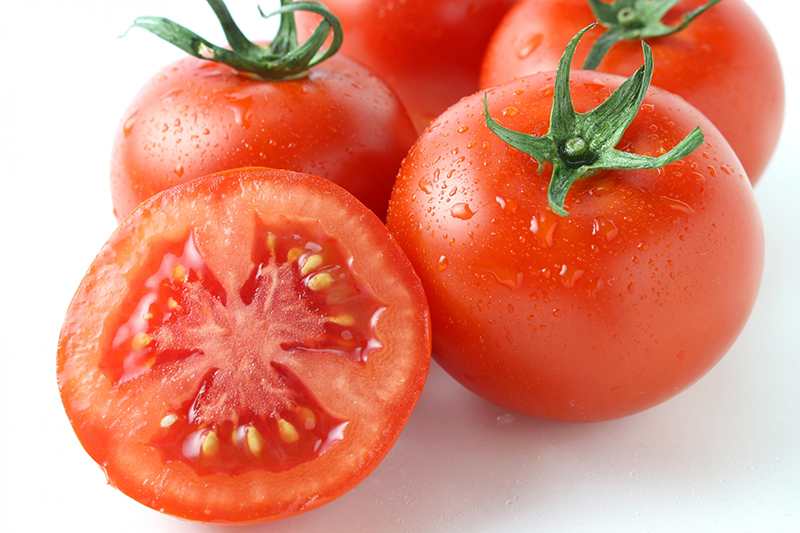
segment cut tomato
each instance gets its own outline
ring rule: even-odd
[[[424,293],[411,265],[377,217],[340,187],[320,178],[269,169],[240,169],[200,179],[160,193],[140,206],[113,235],[90,268],[70,306],[59,343],[58,376],[63,402],[77,435],[87,452],[105,469],[110,483],[141,503],[171,515],[208,522],[256,522],[289,516],[321,505],[352,488],[377,466],[399,435],[421,392],[430,362],[429,315]]]

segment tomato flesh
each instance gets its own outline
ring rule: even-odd
[[[59,381],[65,406],[84,448],[106,469],[110,482],[142,503],[178,516],[205,521],[250,522],[274,519],[319,505],[352,487],[377,465],[399,434],[422,388],[430,355],[427,308],[418,278],[380,220],[342,189],[322,179],[266,169],[246,169],[198,180],[156,196],[141,206],[117,231],[87,274],[68,312],[59,349]],[[197,491],[192,499],[182,494]]]

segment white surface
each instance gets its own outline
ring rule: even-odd
[[[753,0],[752,5],[769,28],[782,56],[788,94],[787,115],[781,145],[757,190],[766,230],[767,250],[764,282],[753,316],[735,347],[712,372],[683,394],[652,410],[620,421],[577,426],[546,422],[508,413],[468,393],[435,365],[418,407],[394,449],[374,473],[352,492],[323,508],[292,519],[242,530],[271,532],[496,531],[609,531],[800,532],[800,273],[800,180],[794,159],[800,142],[799,86],[794,3],[787,0]],[[3,363],[0,378],[3,531],[207,532],[239,530],[187,523],[151,511],[104,484],[102,472],[80,448],[60,404],[55,377],[55,350],[64,312],[87,266],[115,227],[108,190],[108,161],[113,130],[136,91],[159,67],[183,54],[138,29],[117,39],[138,15],[168,15],[219,43],[223,40],[210,10],[202,0],[140,0],[136,2],[48,2],[13,2],[4,8],[0,31],[5,58],[0,93],[0,153],[2,184],[0,281],[3,285],[1,332]],[[249,36],[270,38],[252,0],[230,0],[232,12]]]

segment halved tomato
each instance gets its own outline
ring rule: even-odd
[[[196,180],[162,192],[142,204],[115,232],[92,264],[69,307],[58,348],[58,380],[65,409],[84,448],[105,470],[110,483],[143,504],[172,515],[198,521],[244,523],[283,518],[318,506],[350,490],[376,467],[398,437],[421,392],[430,362],[429,312],[421,285],[409,262],[379,219],[347,192],[326,180],[296,173],[264,169],[239,169]]]

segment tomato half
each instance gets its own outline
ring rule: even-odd
[[[342,47],[344,53],[371,68],[398,92],[418,130],[422,131],[431,121],[453,103],[477,90],[480,66],[484,51],[495,28],[503,16],[517,0],[405,0],[400,2],[389,0],[371,0],[354,2],[350,0],[328,0],[324,3],[341,21],[345,37]],[[319,18],[307,12],[300,12],[297,16],[298,29],[301,35],[308,35],[315,28]]]
[[[159,191],[204,175],[230,169],[251,166],[266,166],[317,175],[344,187],[380,217],[384,219],[393,182],[402,159],[417,136],[414,127],[395,93],[366,68],[343,56],[335,56],[312,68],[307,76],[293,81],[267,82],[253,80],[225,65],[188,57],[165,67],[142,88],[126,112],[115,136],[111,169],[111,188],[115,215],[120,221],[141,202]]]
[[[784,84],[777,52],[766,29],[743,0],[724,0],[698,17],[679,33],[646,40],[653,50],[656,67],[652,84],[681,96],[708,117],[722,133],[738,155],[752,183],[756,183],[763,173],[776,147],[782,126],[784,107]],[[555,70],[566,43],[580,30],[596,20],[587,0],[522,0],[504,18],[488,45],[481,72],[481,87],[488,87],[537,72]],[[641,65],[641,44],[637,41],[620,41],[610,49],[597,70],[628,77]],[[664,24],[675,26],[684,14],[705,4],[708,0],[681,0],[665,17]],[[577,49],[573,66],[579,69],[592,46],[604,30],[600,26],[587,34]]]
[[[483,93],[466,98],[440,116],[420,138],[402,165],[390,204],[387,225],[406,252],[422,280],[431,306],[435,360],[464,386],[499,406],[538,417],[567,421],[600,421],[633,414],[672,397],[702,376],[726,353],[743,327],[755,301],[763,266],[763,231],[752,188],[734,152],[705,116],[671,93],[651,88],[617,149],[656,157],[674,146],[698,125],[702,127],[706,141],[687,157],[658,170],[602,170],[575,183],[566,195],[567,216],[557,216],[548,206],[547,192],[552,168],[549,163],[539,175],[539,162],[498,139],[484,123]],[[488,90],[489,114],[511,130],[542,136],[549,131],[555,73],[539,73]],[[574,107],[581,114],[597,107],[625,79],[592,71],[572,71],[571,88]]]
[[[344,190],[320,178],[265,169],[243,169],[215,175],[172,188],[146,201],[118,228],[92,264],[69,307],[58,346],[58,381],[65,409],[84,448],[105,470],[110,484],[145,505],[171,515],[206,522],[249,523],[285,517],[322,505],[353,487],[379,464],[399,435],[421,392],[430,362],[429,318],[424,292],[409,263],[380,220]]]

